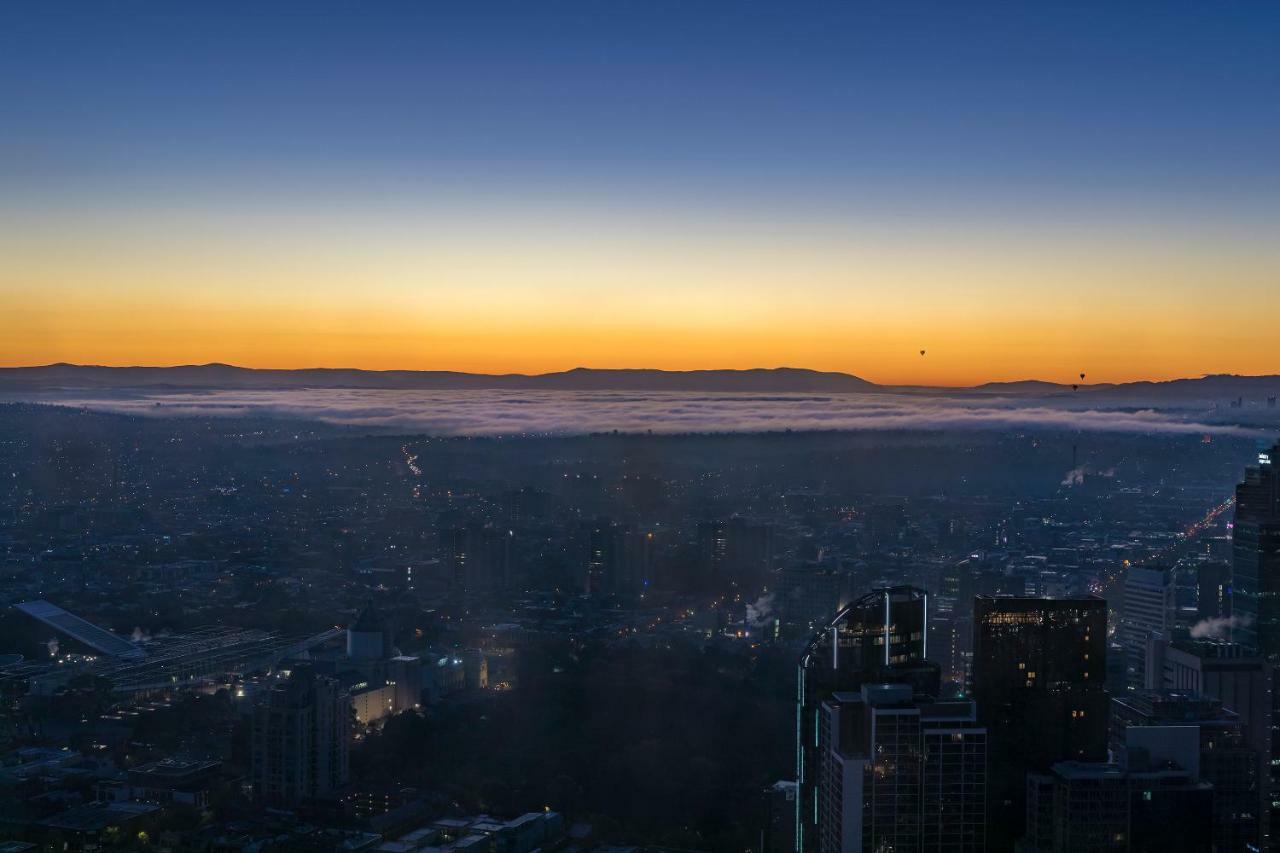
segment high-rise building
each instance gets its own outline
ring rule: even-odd
[[[1018,848],[1021,853],[1129,853],[1133,851],[1160,851],[1164,853],[1201,853],[1212,849],[1209,831],[1213,786],[1195,779],[1192,773],[1176,767],[1125,768],[1115,764],[1068,761],[1054,764],[1049,770],[1027,775],[1027,833]]]
[[[1227,561],[1209,560],[1197,566],[1197,616],[1200,621],[1228,619],[1232,614],[1231,597],[1231,565]]]
[[[1018,849],[1022,853],[1066,853],[1070,851],[1112,851],[1126,853],[1129,849],[1128,785],[1122,769],[1114,765],[1061,761],[1047,771],[1028,774],[1026,781],[1026,834]]]
[[[967,684],[972,633],[972,616],[969,611],[969,602],[964,602],[964,613],[959,612],[961,603],[949,596],[938,595],[930,597],[929,632],[928,643],[930,651],[930,658],[938,663],[941,671],[944,695],[960,695]]]
[[[584,589],[589,594],[598,597],[612,595],[634,596],[644,591],[651,579],[654,538],[651,532],[636,531],[627,526],[617,524],[606,518],[600,518],[582,528],[581,539],[585,561],[585,574]]]
[[[707,588],[717,590],[733,585],[755,585],[764,579],[772,568],[774,553],[774,533],[772,525],[755,523],[745,518],[736,516],[726,521],[703,522],[697,525],[697,535],[702,581]]]
[[[1258,757],[1257,778],[1261,803],[1258,807],[1259,833],[1265,845],[1271,834],[1271,761],[1273,738],[1273,665],[1250,649],[1234,643],[1208,638],[1193,638],[1183,634],[1173,638],[1155,637],[1149,639],[1149,658],[1160,677],[1153,687],[1206,696],[1219,700],[1224,708],[1238,715],[1245,743]]]
[[[349,776],[349,752],[351,733],[351,706],[347,692],[333,679],[315,675],[310,667],[298,667],[286,677],[281,676],[256,703],[253,711],[251,745],[252,778],[255,798],[262,803],[272,805],[293,805],[307,799],[326,798],[347,784]]]
[[[443,530],[439,535],[441,555],[448,565],[455,587],[466,593],[484,593],[505,589],[511,581],[511,540],[514,535],[512,530],[489,527],[478,524],[470,524],[462,527]]]
[[[1175,605],[1172,574],[1168,568],[1144,568],[1134,567],[1127,570],[1124,582],[1123,613],[1119,628],[1120,639],[1126,654],[1127,685],[1131,690],[1145,685],[1144,665],[1148,635],[1152,633],[1166,634],[1171,628]]]
[[[1233,578],[1233,612],[1237,617],[1233,626],[1232,640],[1246,646],[1252,646],[1271,660],[1280,655],[1280,470],[1280,442],[1268,452],[1259,453],[1258,466],[1247,468],[1244,479],[1236,488],[1234,517],[1232,526]]]
[[[989,850],[1009,850],[1020,835],[1025,819],[1026,773],[1044,772],[1060,761],[1100,762],[1107,758],[1109,700],[1106,690],[1106,602],[1100,598],[1049,599],[979,595],[975,600],[971,697],[976,701],[979,719],[990,733],[991,774],[988,781]]]
[[[1280,469],[1280,442],[1267,451],[1258,453],[1257,467],[1247,467],[1243,481],[1236,488],[1234,517],[1232,526],[1233,588],[1232,640],[1254,649],[1273,667],[1280,659]],[[1270,774],[1268,785],[1270,795],[1269,813],[1265,820],[1268,828],[1280,827],[1280,697],[1272,690]]]
[[[979,853],[986,849],[987,754],[987,731],[977,722],[976,707],[972,701],[953,700],[929,704],[922,708],[921,750],[923,754],[922,809],[922,851],[941,853],[952,851]]]
[[[1179,763],[1213,786],[1213,849],[1219,853],[1243,853],[1261,849],[1259,776],[1261,769],[1258,751],[1249,746],[1238,714],[1224,708],[1220,699],[1168,690],[1141,690],[1114,697],[1112,701],[1111,730],[1112,754],[1122,763],[1130,763],[1130,747],[1137,747],[1154,753],[1152,738],[1132,738],[1133,733],[1149,734],[1157,738],[1195,730],[1191,745],[1196,755],[1182,757]]]
[[[916,696],[910,685],[864,684],[859,693],[837,693],[822,703],[819,737],[820,787],[818,845],[822,853],[861,853],[865,851],[980,851],[985,848],[986,730],[978,725],[972,701],[935,702],[932,698]]]
[[[875,590],[847,605],[815,632],[806,645],[798,663],[796,692],[796,777],[798,785],[796,833],[796,850],[817,850],[819,819],[819,743],[822,703],[838,692],[857,692],[864,683],[910,683],[919,694],[938,695],[939,669],[925,660],[927,649],[927,593],[914,587],[902,586]]]

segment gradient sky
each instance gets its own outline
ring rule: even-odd
[[[1280,371],[1280,5],[1269,3],[1025,3],[1017,4],[606,2],[585,3],[10,3],[0,5],[0,363],[168,364],[219,361],[263,367],[341,366],[535,372],[580,366],[689,368],[793,365],[852,372],[880,382],[952,384],[1035,377],[1069,382],[1082,369],[1095,381]]]

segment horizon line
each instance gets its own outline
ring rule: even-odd
[[[491,378],[536,378],[561,375],[577,372],[642,372],[666,374],[779,372],[786,371],[844,377],[883,388],[974,389],[990,385],[1042,384],[1067,388],[1093,389],[1135,384],[1158,384],[1214,378],[1265,379],[1280,377],[1280,373],[1247,374],[1231,373],[1206,373],[1162,379],[1145,378],[1105,382],[1062,382],[1037,378],[1002,380],[986,380],[972,384],[956,384],[880,383],[851,372],[785,365],[745,368],[725,367],[673,369],[650,367],[591,367],[583,365],[537,373],[526,373],[515,371],[495,373],[439,368],[370,368],[316,365],[305,367],[255,367],[216,361],[200,363],[152,364],[101,364],[60,361],[42,364],[0,365],[0,370],[36,370],[56,368],[119,370],[171,370],[187,368],[225,368],[254,372],[300,373],[310,371],[348,372],[374,374],[407,373],[430,374],[434,373]]]

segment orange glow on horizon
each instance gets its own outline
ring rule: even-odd
[[[583,218],[539,227],[525,223],[430,221],[346,230],[331,221],[270,228],[260,221],[200,224],[176,215],[171,220],[6,223],[0,234],[0,365],[23,366],[61,362],[120,366],[225,363],[262,368],[335,367],[541,373],[580,367],[688,370],[790,366],[849,373],[882,384],[961,386],[1032,378],[1070,384],[1084,370],[1088,383],[1170,379],[1214,373],[1280,373],[1273,318],[1280,312],[1280,289],[1273,284],[1280,251],[1273,243],[1200,236],[992,232],[875,233],[851,223],[801,228],[588,225]]]

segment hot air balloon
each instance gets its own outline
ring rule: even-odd
[[[926,354],[926,350],[922,349],[919,352],[920,355],[923,356]]]
[[[1083,381],[1085,378],[1086,374],[1082,371],[1079,375],[1080,380]]]

